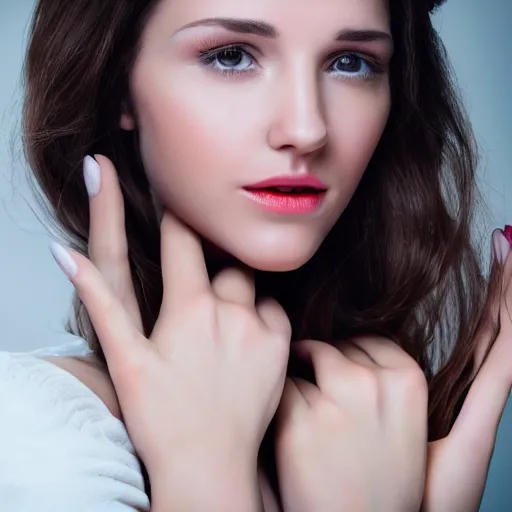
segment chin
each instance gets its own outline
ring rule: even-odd
[[[296,270],[304,265],[312,258],[315,253],[317,248],[310,250],[298,250],[290,251],[289,247],[288,249],[262,251],[261,249],[250,253],[246,252],[235,254],[235,257],[244,264],[256,270],[268,272],[288,272]]]

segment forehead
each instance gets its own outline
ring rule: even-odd
[[[305,37],[309,30],[326,32],[339,30],[345,27],[356,28],[385,29],[389,27],[388,10],[388,0],[161,0],[153,18],[155,24],[165,23],[167,30],[170,28],[177,29],[182,26],[204,18],[217,17],[245,18],[265,21],[275,26],[280,33],[302,32]]]

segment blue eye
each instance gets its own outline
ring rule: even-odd
[[[374,77],[377,73],[376,65],[374,65],[366,59],[356,54],[344,54],[334,60],[330,68],[334,74],[343,78],[368,80]]]
[[[229,47],[220,48],[201,52],[200,59],[203,64],[206,65],[223,74],[238,74],[250,72],[255,61],[255,60],[248,52],[248,51],[239,46],[227,46]]]

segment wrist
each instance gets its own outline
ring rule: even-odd
[[[152,512],[163,512],[179,510],[186,510],[192,512],[202,512],[206,510],[214,512],[226,512],[243,510],[249,512],[261,512],[263,509],[261,493],[259,488],[256,462],[251,464],[224,458],[205,457],[201,459],[189,457],[185,460],[175,459],[173,463],[157,471],[149,472],[152,492]]]

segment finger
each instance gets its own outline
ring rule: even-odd
[[[84,177],[90,197],[90,226],[88,246],[90,260],[101,273],[108,284],[121,302],[139,331],[143,331],[141,316],[133,285],[128,255],[128,244],[126,236],[124,202],[116,171],[111,161],[102,155],[95,155],[95,159],[87,155],[84,161]]]
[[[301,378],[293,377],[291,380],[294,382],[295,386],[302,396],[305,401],[309,407],[313,407],[318,401],[321,398],[322,394],[320,390],[317,386],[310,382],[306,380]]]
[[[314,371],[316,383],[320,390],[333,391],[336,384],[336,380],[341,375],[347,375],[353,365],[353,363],[342,354],[336,347],[324,342],[313,340],[303,340],[293,343],[292,347],[293,353],[311,365]]]
[[[271,298],[262,298],[256,305],[256,310],[264,324],[273,332],[279,333],[289,341],[291,337],[292,331],[290,322],[286,313],[279,303],[275,300]]]
[[[371,368],[377,368],[379,367],[373,359],[363,350],[358,346],[349,341],[346,341],[335,344],[336,348],[348,359],[357,364],[365,366]]]
[[[174,308],[201,294],[211,291],[210,283],[200,239],[193,231],[170,212],[166,209],[161,224],[161,241],[163,285],[164,286],[163,299],[164,305]]]
[[[249,269],[229,268],[218,273],[213,280],[211,285],[213,290],[217,297],[224,301],[237,303],[249,306],[254,306],[255,302],[255,287],[252,273]]]
[[[143,337],[131,322],[129,317],[119,300],[108,286],[100,273],[88,259],[76,252],[66,248],[52,241],[50,248],[55,259],[74,286],[88,313],[101,345],[113,380],[116,385],[116,376],[123,372],[123,368],[131,366],[133,361],[140,360],[144,354],[144,349],[149,347],[149,344],[140,343]]]
[[[502,290],[503,290],[501,307],[500,310],[500,322],[502,330],[506,331],[512,337],[512,255],[511,244],[507,241],[509,244],[509,249],[507,257],[504,264],[503,279]]]
[[[504,260],[508,251],[507,242],[501,230],[497,229],[492,233],[492,252],[491,257],[492,263],[491,270],[488,281],[488,293],[487,300],[476,336],[474,360],[474,376],[478,371],[488,351],[500,328],[500,312],[502,308],[507,286],[507,266],[504,267]],[[505,318],[506,315],[501,315]]]
[[[351,342],[365,352],[375,364],[383,368],[394,369],[416,368],[418,366],[414,359],[410,356],[392,340],[384,337],[376,336],[363,336],[351,339]]]
[[[292,418],[300,414],[305,410],[309,408],[309,405],[304,396],[297,387],[296,379],[288,378],[287,377],[281,398],[281,400],[275,415],[277,429],[276,432],[279,433],[283,425]]]

